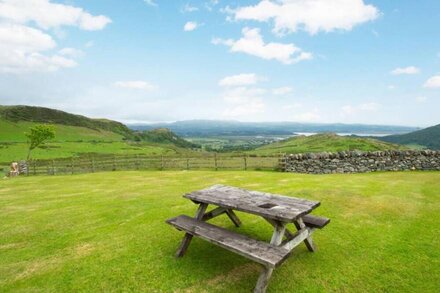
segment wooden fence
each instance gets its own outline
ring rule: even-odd
[[[26,175],[58,175],[67,174],[90,173],[104,171],[146,170],[277,170],[279,165],[279,156],[262,157],[252,156],[239,156],[209,155],[188,157],[180,156],[149,156],[138,154],[140,155],[107,155],[87,156],[48,160],[32,160],[27,163]]]

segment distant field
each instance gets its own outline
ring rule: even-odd
[[[331,152],[349,150],[372,151],[394,149],[407,149],[407,147],[399,145],[383,142],[375,139],[344,136],[338,136],[334,134],[316,134],[318,135],[306,136],[300,136],[276,142],[259,147],[255,150],[249,151],[246,153],[260,155],[266,155],[284,153],[288,153],[323,152]]]
[[[320,176],[270,172],[160,171],[154,172],[113,172],[78,175],[26,177],[0,181],[0,292],[251,292],[262,267],[251,261],[199,239],[194,239],[184,259],[175,259],[174,254],[183,234],[164,223],[166,219],[180,214],[195,215],[196,205],[182,198],[182,194],[218,183],[322,201],[321,206],[313,213],[331,218],[331,223],[321,231],[313,235],[319,251],[310,254],[303,243],[295,249],[291,258],[274,272],[267,292],[437,292],[440,281],[440,239],[437,231],[440,224],[439,172],[400,172],[326,175]],[[238,213],[243,223],[242,227],[236,229],[224,215],[211,221],[217,224],[268,241],[271,236],[271,228],[262,218]]]
[[[221,151],[246,150],[249,149],[253,149],[266,144],[271,143],[282,138],[287,138],[290,136],[283,136],[278,136],[218,136],[196,137],[186,137],[184,138],[192,142],[200,145],[206,149],[210,150]]]

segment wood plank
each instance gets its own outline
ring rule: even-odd
[[[236,227],[240,227],[241,226],[241,222],[240,220],[233,210],[229,209],[228,210],[227,208],[226,213],[232,222],[233,222]]]
[[[218,207],[204,214],[202,219],[203,221],[207,221],[222,214],[226,212],[226,209],[222,207]]]
[[[321,217],[313,215],[307,214],[309,215],[304,215],[302,218],[305,225],[309,227],[321,229],[325,226],[330,222],[330,219],[329,218]]]
[[[176,257],[182,257],[185,253],[192,239],[193,235],[189,233],[186,233],[176,253]],[[205,203],[201,203],[199,206],[195,216],[196,221],[197,220],[201,220],[203,217],[208,206],[209,205]]]
[[[282,247],[278,247],[262,241],[256,240],[251,238],[202,221],[197,220],[187,216],[183,215],[165,221],[168,222],[167,223],[192,235],[197,236],[207,241],[217,245],[252,260],[269,267],[275,267],[282,263],[288,256],[290,252]]]
[[[312,237],[310,235],[303,241],[310,252],[314,252],[316,251],[316,247],[314,244]],[[298,218],[294,223],[296,227],[299,231],[307,228],[303,221],[302,218]]]
[[[319,206],[319,202],[309,200],[266,193],[255,191],[251,191],[235,187],[219,185],[215,185],[209,188],[184,195],[184,197],[197,202],[203,202],[227,208],[228,209],[233,209],[258,215],[268,218],[285,222],[291,222],[304,215],[309,213],[314,209]]]
[[[271,267],[266,266],[260,275],[256,285],[254,289],[254,293],[262,293],[266,292],[269,282],[270,279],[274,269]],[[285,227],[286,223],[276,222],[276,225],[274,226],[274,230],[271,241],[271,245],[277,246],[278,247],[282,242],[286,228]]]

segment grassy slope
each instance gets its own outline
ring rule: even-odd
[[[406,147],[400,146],[376,140],[376,139],[341,136],[334,134],[316,134],[318,135],[306,136],[301,136],[288,139],[266,145],[249,152],[253,154],[264,155],[283,153],[294,153],[317,152],[330,152],[348,150],[352,150],[371,151],[393,149],[401,149]]]
[[[268,172],[116,172],[54,177],[43,176],[5,180],[0,182],[0,291],[81,292],[101,291],[186,292],[251,292],[261,268],[255,263],[199,239],[194,239],[186,256],[176,260],[174,254],[183,234],[164,223],[165,219],[181,214],[193,215],[197,206],[181,197],[183,193],[220,183],[318,200],[322,203],[315,213],[330,217],[332,221],[324,230],[315,232],[314,239],[319,248],[316,253],[309,253],[303,244],[296,248],[291,258],[274,272],[268,292],[427,292],[435,292],[440,282],[440,246],[437,228],[440,224],[439,172],[407,172],[317,176]],[[212,220],[217,224],[266,240],[270,240],[271,228],[266,222],[254,216],[238,213],[243,223],[242,228],[236,228],[223,216]]]
[[[400,135],[396,135],[386,136],[379,139],[389,142],[410,145],[417,145],[426,147],[432,149],[440,149],[440,124],[435,126],[405,134]]]
[[[98,130],[82,127],[71,126],[58,124],[54,124],[56,133],[56,137],[55,141],[94,141],[122,141],[122,135],[113,132],[102,130]],[[12,122],[0,118],[0,142],[27,142],[24,133],[29,131],[29,128],[35,125],[35,123],[26,121]]]

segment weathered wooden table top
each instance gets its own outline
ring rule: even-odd
[[[184,197],[198,203],[204,203],[211,204],[226,208],[250,213],[268,218],[285,222],[292,222],[303,215],[307,214],[320,205],[320,202],[298,198],[247,190],[229,186],[219,185],[215,185],[206,189],[192,192],[184,195]]]

